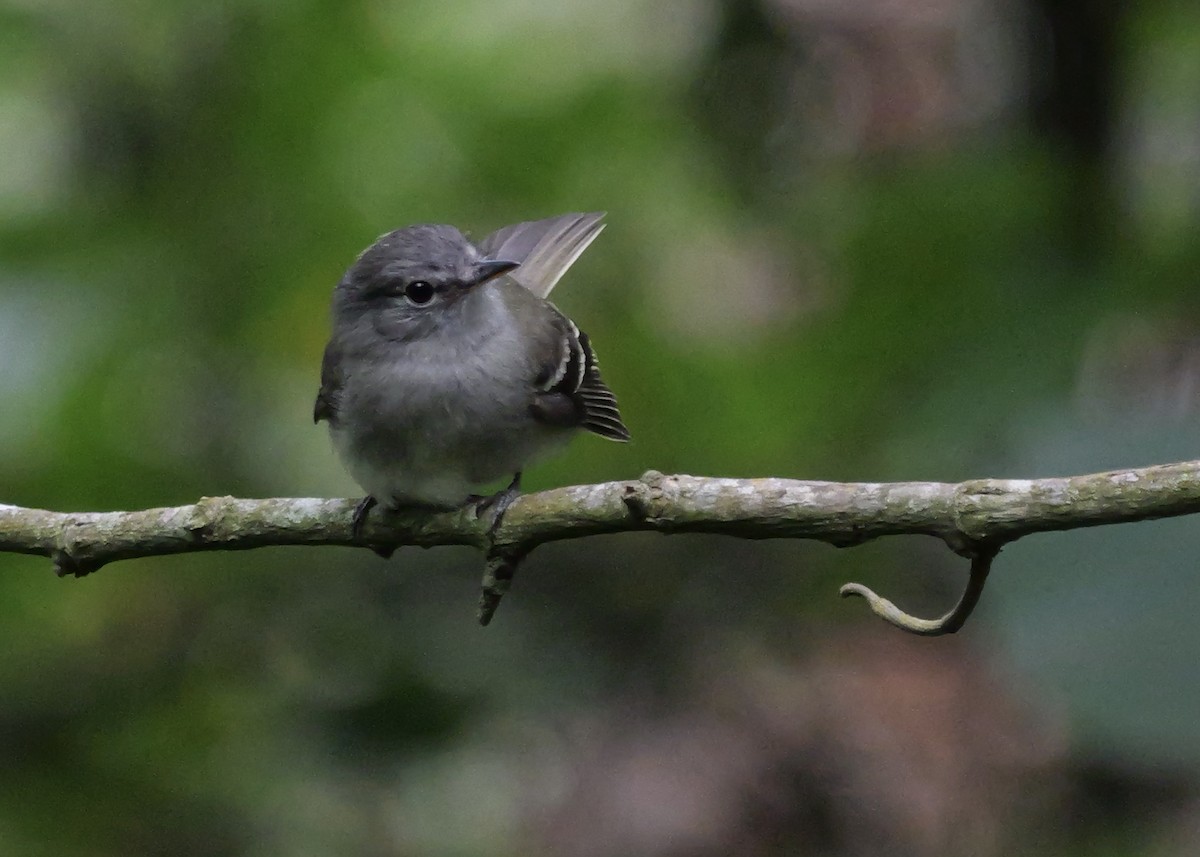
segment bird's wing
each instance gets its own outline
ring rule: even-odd
[[[545,299],[563,275],[604,228],[602,212],[574,213],[541,220],[520,223],[502,228],[484,238],[477,246],[489,258],[519,262],[520,266],[508,275],[537,296]]]
[[[334,340],[326,346],[322,362],[321,385],[315,400],[313,414],[314,424],[326,419],[331,423],[336,422],[338,405],[342,384],[342,375],[340,371],[340,354]]]
[[[537,380],[537,388],[531,409],[535,418],[552,425],[583,428],[608,439],[623,442],[630,440],[630,433],[622,421],[615,396],[601,378],[596,357],[586,334],[579,331],[576,325],[555,310],[560,335],[558,355],[548,354],[541,374]]]

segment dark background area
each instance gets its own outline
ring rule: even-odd
[[[332,286],[377,234],[413,222],[452,222],[480,235],[506,223],[577,210],[607,210],[610,226],[554,293],[592,337],[635,440],[626,447],[581,437],[566,454],[527,473],[527,489],[664,472],[878,481],[1063,475],[1200,457],[1200,241],[1200,8],[1193,1],[773,0],[367,2],[0,1],[0,502],[65,510],[177,506],[204,495],[351,496],[357,492],[310,417]],[[0,853],[26,855],[785,855],[1185,855],[1200,849],[1200,584],[1197,522],[1185,519],[1032,537],[1004,551],[978,614],[957,638],[911,640],[835,594],[844,580],[862,580],[916,613],[939,614],[956,598],[966,564],[928,538],[896,538],[846,551],[802,543],[633,535],[546,546],[529,558],[491,628],[473,622],[481,560],[468,549],[403,550],[387,563],[362,550],[300,548],[129,561],[82,580],[55,580],[45,559],[0,555]]]

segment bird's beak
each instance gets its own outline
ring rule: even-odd
[[[476,263],[474,270],[474,275],[470,285],[475,286],[480,285],[506,273],[518,267],[520,263],[506,260],[486,260]]]

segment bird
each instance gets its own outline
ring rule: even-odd
[[[568,214],[506,226],[473,243],[453,225],[412,225],[383,234],[357,257],[333,291],[331,336],[325,350],[312,418],[326,423],[338,458],[365,494],[352,515],[352,534],[359,539],[370,509],[452,511],[474,503],[477,516],[490,512],[492,533],[518,493],[526,465],[559,450],[582,431],[621,443],[630,439],[615,396],[602,377],[589,336],[547,299],[557,283],[604,228],[602,212]],[[509,477],[507,487],[483,496],[475,490]]]

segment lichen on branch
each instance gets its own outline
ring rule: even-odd
[[[243,499],[211,496],[191,505],[126,512],[57,512],[0,504],[0,551],[47,556],[60,575],[84,576],[115,560],[212,550],[241,550],[280,545],[400,546],[471,545],[487,553],[487,570],[479,618],[486,624],[521,559],[542,543],[599,534],[634,531],[715,533],[744,538],[797,538],[821,540],[844,548],[886,535],[923,534],[940,537],[954,552],[973,560],[971,584],[957,607],[940,620],[914,619],[859,585],[850,583],[842,593],[866,596],[876,613],[905,630],[932,635],[957,631],[978,600],[992,558],[1003,545],[1027,534],[1200,513],[1200,460],[1072,477],[1033,479],[983,479],[960,482],[842,483],[771,478],[744,479],[665,475],[652,471],[636,480],[567,487],[522,496],[513,503],[494,532],[468,507],[456,512],[372,514],[357,539],[350,530],[354,500],[298,498]]]

